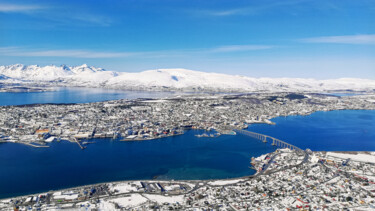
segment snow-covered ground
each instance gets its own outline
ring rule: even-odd
[[[131,186],[131,184],[127,183],[121,183],[117,184],[114,184],[108,188],[112,191],[117,191],[119,193],[123,193],[134,192],[138,190],[137,187]]]
[[[137,206],[148,201],[148,199],[139,194],[132,194],[130,195],[125,197],[121,197],[113,199],[108,200],[111,202],[112,202],[116,203],[123,207],[130,207]]]
[[[219,180],[207,183],[210,185],[216,186],[219,185],[226,185],[233,184],[243,181],[242,179],[238,179],[234,180],[233,179],[231,180]]]
[[[184,69],[161,69],[130,73],[109,71],[84,64],[80,66],[70,67],[64,65],[60,66],[53,66],[53,65],[41,67],[36,65],[29,65],[15,64],[17,65],[0,66],[0,82],[7,83],[33,83],[45,85],[53,84],[58,85],[96,87],[101,87],[121,89],[138,89],[169,90],[222,91],[272,91],[276,92],[285,91],[317,91],[321,92],[325,91],[340,90],[371,91],[375,88],[375,80],[351,78],[347,78],[324,80],[297,78],[255,78],[243,76],[203,72]]]
[[[148,199],[139,194],[131,194],[124,197],[111,198],[111,199],[106,200],[102,200],[98,205],[99,210],[104,210],[102,211],[109,210],[116,210],[115,205],[116,204],[117,204],[122,207],[135,207],[140,205],[148,201]],[[92,204],[88,203],[86,204],[90,205]]]
[[[350,159],[355,161],[371,163],[375,163],[375,154],[374,152],[368,153],[369,154],[363,152],[345,153],[331,152],[327,152],[327,155],[343,159],[347,159],[350,158]]]
[[[154,201],[160,203],[174,203],[178,202],[179,203],[183,203],[184,199],[184,197],[183,195],[171,196],[167,196],[152,194],[144,194],[142,195],[152,201]]]

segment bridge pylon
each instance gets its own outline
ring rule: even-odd
[[[273,142],[272,140],[272,146],[276,146],[275,140],[276,139],[272,138]]]

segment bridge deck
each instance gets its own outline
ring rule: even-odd
[[[293,149],[300,151],[304,151],[303,150],[293,145],[286,142],[270,136],[262,134],[249,131],[245,130],[233,130],[237,133],[238,133],[252,137],[256,139],[258,139],[264,142],[267,142],[268,139],[272,139],[272,145],[274,145],[278,147]]]

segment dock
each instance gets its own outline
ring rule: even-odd
[[[73,139],[78,145],[81,149],[82,150],[83,150],[87,147],[82,146],[78,140],[77,138],[73,137]]]
[[[37,148],[47,148],[50,146],[44,145],[37,145],[25,142],[13,142],[15,143],[19,143],[23,144]]]

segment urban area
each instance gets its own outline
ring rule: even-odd
[[[160,138],[183,134],[186,129],[200,129],[217,131],[216,135],[234,133],[233,129],[243,129],[253,123],[262,123],[273,124],[269,119],[279,116],[300,115],[307,115],[317,111],[324,111],[346,109],[375,109],[375,95],[361,95],[341,97],[321,94],[308,94],[282,93],[280,94],[257,94],[184,96],[161,99],[150,99],[120,100],[81,104],[40,104],[16,106],[6,106],[0,107],[0,142],[9,142],[25,144],[35,147],[48,147],[48,142],[59,141],[70,141],[78,144],[84,150],[90,139],[103,138],[110,138],[125,141],[136,141]]]
[[[256,174],[240,178],[225,180],[165,181],[154,180],[146,181],[128,181],[97,184],[0,200],[0,210],[257,210],[261,209],[272,210],[300,209],[329,210],[357,209],[364,210],[375,209],[375,152],[313,152],[309,149],[303,150],[281,141],[276,151],[251,159],[250,167],[256,169]],[[248,124],[259,123],[274,124],[269,120],[278,116],[307,115],[317,111],[324,111],[344,109],[375,109],[375,95],[337,96],[320,94],[285,93],[273,94],[259,93],[255,94],[184,96],[156,99],[119,100],[84,104],[54,104],[11,106],[0,107],[0,141],[11,142],[29,145],[33,147],[48,147],[50,141],[70,141],[76,143],[83,150],[90,139],[103,138],[110,138],[122,141],[139,141],[183,134],[186,129],[214,130],[221,134],[241,132]]]

